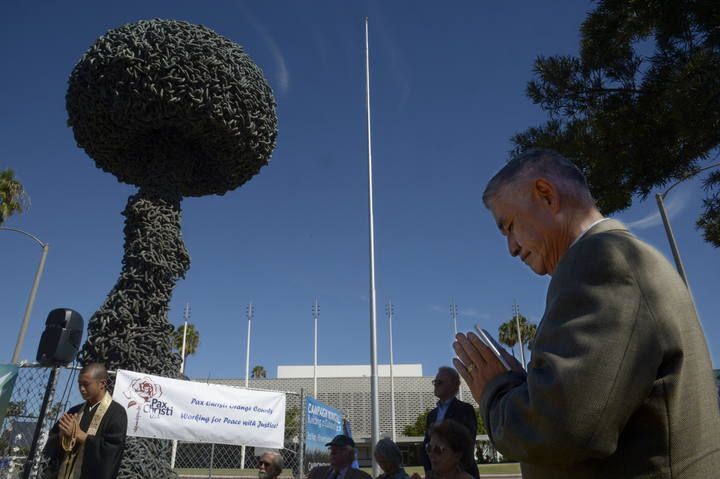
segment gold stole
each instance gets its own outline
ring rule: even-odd
[[[82,467],[84,452],[84,444],[81,445],[66,452],[58,473],[58,479],[79,479],[82,471]],[[112,401],[111,395],[106,391],[105,395],[98,405],[95,413],[86,432],[87,435],[96,435],[99,426]],[[79,425],[85,412],[87,402],[84,403],[78,413],[78,416],[76,428],[79,429]],[[71,440],[74,446],[74,437]]]

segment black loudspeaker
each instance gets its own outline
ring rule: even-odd
[[[84,322],[80,314],[70,309],[61,308],[52,310],[47,316],[45,329],[41,337],[36,359],[42,366],[57,366],[66,365],[73,361],[79,349],[82,338]]]

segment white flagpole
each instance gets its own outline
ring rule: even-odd
[[[374,235],[372,166],[371,128],[370,95],[369,52],[368,29],[368,18],[365,17],[365,43],[366,89],[367,128],[368,150],[368,177],[369,233],[370,277],[370,312],[371,354],[371,452],[373,477],[377,477],[380,472],[374,453],[375,447],[380,437],[379,424],[378,370],[377,357],[376,304],[375,275],[375,258]]]

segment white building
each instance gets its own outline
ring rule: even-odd
[[[351,424],[353,437],[358,445],[360,460],[369,458],[369,447],[371,428],[370,365],[323,365],[317,367],[318,400],[342,411]],[[398,443],[415,446],[422,441],[422,437],[405,437],[402,432],[406,426],[413,424],[421,413],[436,406],[437,399],[434,395],[432,383],[436,371],[432,371],[430,376],[423,375],[422,364],[393,364],[395,399],[396,438]],[[277,370],[277,377],[270,379],[250,379],[248,387],[252,388],[299,393],[302,389],[306,395],[313,396],[313,365],[278,365]],[[382,436],[391,436],[392,431],[390,388],[390,365],[384,364],[378,366],[380,432]],[[214,383],[244,387],[245,379],[210,379]],[[462,387],[462,399],[477,408],[478,406],[463,382]],[[296,405],[288,399],[288,408]],[[402,448],[405,454],[409,453],[409,448]]]

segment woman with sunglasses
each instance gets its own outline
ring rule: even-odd
[[[432,465],[432,479],[474,479],[471,475],[464,470],[472,460],[473,441],[466,427],[454,420],[448,419],[433,426],[430,433],[430,439],[426,446],[426,451]]]

